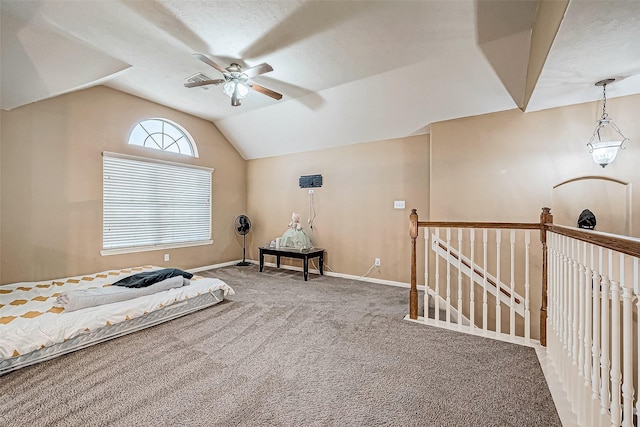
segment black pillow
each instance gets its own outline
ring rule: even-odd
[[[138,273],[124,278],[112,284],[114,286],[120,286],[132,288],[140,288],[149,286],[153,284],[172,277],[181,276],[187,279],[191,279],[194,274],[173,268],[164,269],[148,272]]]

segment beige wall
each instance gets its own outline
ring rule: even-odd
[[[242,254],[231,225],[236,214],[246,209],[246,163],[212,123],[106,87],[96,87],[32,104],[1,114],[1,187],[0,242],[1,248],[0,283],[55,278],[135,265],[149,264],[190,268],[239,259]],[[101,257],[102,239],[102,151],[111,151],[196,164],[215,168],[213,175],[213,245]],[[197,159],[127,145],[128,133],[138,121],[151,117],[161,117],[177,122],[191,133],[200,152]],[[170,253],[171,262],[163,262],[163,253]]]
[[[601,113],[602,102],[583,104],[530,113],[514,110],[432,124],[431,140],[432,150],[430,205],[432,220],[455,220],[514,221],[537,222],[542,206],[552,207],[553,186],[581,177],[604,177],[632,184],[632,219],[631,236],[640,236],[640,131],[640,123],[637,119],[640,108],[640,95],[609,99],[606,110],[630,140],[626,149],[621,151],[615,161],[604,169],[593,162],[586,145]],[[582,209],[576,208],[575,218]]]
[[[282,235],[287,228],[293,211],[301,213],[303,227],[315,246],[326,249],[326,262],[336,272],[358,276],[366,273],[376,257],[381,258],[381,267],[370,272],[369,277],[404,282],[409,282],[409,257],[408,216],[412,207],[426,213],[429,189],[428,167],[429,161],[429,136],[424,135],[304,153],[248,161],[248,213],[254,224],[248,258],[258,259],[258,247]],[[322,174],[323,186],[314,190],[317,216],[312,231],[307,223],[309,194],[308,189],[299,188],[298,177],[312,174]],[[393,209],[393,200],[406,200],[406,210]]]
[[[4,119],[3,118],[4,111],[0,109],[0,284],[2,284],[1,276],[2,266],[1,260],[3,259],[2,248],[3,248],[2,241],[2,203],[3,205],[2,196],[2,142],[1,133],[3,128],[2,124]]]

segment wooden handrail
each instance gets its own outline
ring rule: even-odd
[[[531,223],[489,222],[464,222],[442,221],[417,221],[417,227],[422,228],[428,227],[447,228],[455,228],[518,229],[539,229],[543,231],[550,231],[562,235],[573,238],[632,256],[640,258],[640,239],[636,238],[606,233],[573,227],[559,225],[551,223]]]
[[[504,222],[506,223],[498,222],[457,222],[435,221],[418,221],[418,227],[427,227],[450,228],[476,228],[499,229],[497,228],[506,229],[540,229],[540,223],[514,223]]]
[[[635,257],[640,258],[640,239],[629,237],[616,235],[600,232],[546,223],[544,229],[555,233],[596,245]]]

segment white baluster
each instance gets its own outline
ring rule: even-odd
[[[557,260],[558,256],[557,247],[557,234],[553,233],[549,233],[547,240],[548,244],[549,258],[548,301],[550,325],[550,331],[553,331],[554,344],[557,340],[557,305],[558,301],[557,292],[557,275],[558,265]],[[553,349],[555,352],[555,345]]]
[[[577,301],[578,309],[577,314],[578,326],[578,341],[577,343],[578,347],[576,351],[578,356],[577,361],[579,375],[582,377],[584,361],[584,353],[585,305],[584,295],[585,291],[585,278],[584,273],[586,260],[580,257],[581,254],[580,247],[583,246],[581,241],[576,241],[577,248],[576,255],[576,267],[577,271],[576,276],[577,276],[578,302]]]
[[[579,299],[577,303],[578,307],[578,328],[577,371],[575,389],[576,391],[575,404],[576,412],[580,420],[583,420],[582,410],[583,404],[584,376],[583,378],[584,362],[584,341],[585,319],[585,302],[584,298],[585,290],[585,277],[584,275],[586,260],[581,249],[587,244],[576,240],[577,251],[576,249],[576,257],[578,273],[577,274]]]
[[[562,332],[563,350],[567,355],[570,348],[569,345],[569,329],[568,325],[569,311],[568,305],[569,293],[569,273],[570,269],[568,265],[569,260],[567,255],[568,251],[568,238],[563,235],[563,249],[562,251],[563,255],[562,272],[563,274],[561,279],[562,287]],[[569,370],[563,369],[565,373]]]
[[[601,376],[600,401],[600,412],[601,418],[605,423],[609,417],[610,395],[609,385],[610,383],[610,334],[609,330],[610,324],[610,308],[609,301],[610,291],[611,263],[610,259],[609,266],[609,276],[602,276],[601,291],[601,356],[600,360]]]
[[[471,228],[470,231],[470,258],[471,268],[470,291],[470,329],[472,333],[475,328],[475,295],[474,291],[475,283],[473,279],[473,273],[475,266],[475,229]]]
[[[578,360],[578,350],[580,342],[579,339],[579,329],[578,325],[579,321],[579,278],[581,277],[577,260],[576,248],[578,241],[574,239],[571,239],[571,254],[573,271],[572,272],[572,282],[573,294],[571,298],[572,312],[572,352],[571,350],[573,364],[574,368],[573,372],[577,372]]]
[[[430,236],[429,227],[425,227],[424,232],[424,242],[425,248],[424,252],[425,260],[424,264],[425,266],[425,283],[424,300],[423,309],[424,313],[423,315],[425,320],[429,318],[428,314],[429,312],[429,249],[429,242]],[[435,257],[437,263],[437,253]]]
[[[556,315],[557,319],[556,324],[556,334],[557,338],[556,353],[556,358],[559,369],[562,369],[565,361],[564,312],[564,296],[565,286],[564,249],[565,237],[561,235],[556,235],[557,254],[556,261],[556,288],[555,292],[556,296]],[[558,371],[563,373],[563,370]]]
[[[565,308],[564,304],[565,298],[566,281],[565,274],[565,255],[564,251],[565,247],[565,236],[558,235],[557,279],[557,332],[558,338],[557,359],[561,370],[565,361],[565,352],[566,348],[565,335]]]
[[[592,279],[593,293],[593,305],[592,303],[593,314],[592,333],[593,331],[592,356],[592,405],[593,411],[591,415],[594,421],[599,413],[599,409],[600,393],[600,371],[601,373],[600,362],[601,323],[600,316],[602,281],[601,275],[602,269],[602,247],[598,247],[598,271],[594,270]],[[591,257],[591,265],[595,266],[594,259],[594,249],[592,246]]]
[[[488,236],[487,229],[483,229],[482,235],[483,241],[483,279],[482,283],[483,289],[483,320],[482,327],[485,334],[488,326],[488,312],[487,289],[487,248]]]
[[[557,235],[554,233],[547,232],[548,256],[549,269],[548,280],[548,323],[549,327],[548,340],[548,345],[550,356],[554,358],[557,347],[556,345],[557,341],[557,285]]]
[[[632,300],[633,296],[631,288],[625,280],[624,267],[624,256],[620,253],[620,284],[622,293],[623,305],[623,343],[622,404],[623,415],[622,425],[625,427],[633,427],[633,400],[634,396],[633,379],[633,309]]]
[[[561,275],[559,283],[561,284],[561,293],[560,297],[561,303],[561,334],[562,352],[559,360],[560,364],[560,371],[562,374],[562,380],[564,384],[567,384],[569,380],[569,368],[567,358],[569,353],[568,348],[569,331],[568,324],[568,296],[569,288],[568,284],[569,280],[569,271],[568,264],[569,260],[568,255],[568,237],[564,236],[561,236],[561,252],[562,256],[561,269]]]
[[[458,313],[458,330],[462,330],[462,316],[463,312],[462,283],[462,241],[463,237],[461,228],[458,228],[458,267],[458,293],[457,291],[458,299],[457,307]]]
[[[563,321],[564,317],[563,313],[564,279],[564,259],[562,249],[563,249],[564,237],[560,235],[556,235],[557,244],[556,271],[556,308],[557,306],[556,315],[556,326],[558,338],[558,342],[560,346],[560,349],[564,348]]]
[[[570,294],[571,312],[570,322],[571,326],[571,345],[570,349],[571,359],[571,371],[570,369],[571,379],[570,388],[574,400],[573,404],[574,412],[578,410],[576,395],[578,391],[578,387],[581,387],[582,383],[579,379],[578,360],[578,350],[580,346],[578,326],[579,322],[579,281],[581,276],[577,260],[578,256],[577,250],[578,240],[571,238],[571,258],[570,262],[571,268],[571,289],[572,293]]]
[[[529,299],[530,287],[529,279],[530,273],[529,246],[530,248],[530,230],[526,230],[525,233],[525,302],[524,300],[525,308],[525,332],[525,342],[528,343],[530,342],[530,331],[531,327],[530,316],[530,303]]]
[[[636,314],[640,319],[640,285],[639,264],[639,259],[634,257],[633,262],[633,275],[634,291],[636,303]],[[637,360],[635,366],[638,375],[637,381],[639,389],[637,395],[639,396],[636,400],[636,413],[639,418],[640,416],[640,369],[638,368],[640,365],[640,327],[637,327],[637,352]]]
[[[437,254],[438,252],[436,252],[436,257],[435,270],[434,277],[435,281],[434,288],[435,288],[434,299],[435,306],[434,319],[438,321],[440,320],[440,292],[439,294],[440,286],[440,267],[439,269],[440,262],[440,258]],[[436,238],[435,250],[439,251],[440,247],[439,246],[440,244],[439,229],[437,226],[435,229],[435,240]]]
[[[573,342],[574,338],[573,327],[573,305],[574,301],[573,292],[575,287],[573,281],[574,272],[573,267],[573,261],[571,255],[574,240],[570,238],[567,238],[567,248],[566,257],[567,277],[566,316],[567,326],[566,343],[567,347],[566,350],[570,361],[574,362],[573,355]],[[566,369],[566,373],[569,375],[571,371]]]
[[[497,251],[496,260],[496,279],[498,287],[496,295],[496,320],[495,329],[497,334],[501,334],[501,306],[500,302],[501,280],[501,230],[496,228],[496,253]]]
[[[577,278],[576,270],[575,251],[576,240],[569,237],[568,258],[569,277],[568,288],[568,361],[567,372],[568,380],[567,387],[572,397],[575,390],[575,386],[577,382],[574,374],[577,372],[577,292],[578,291],[576,282]],[[576,410],[575,402],[572,409]]]
[[[587,403],[589,401],[591,390],[591,367],[592,325],[592,292],[593,286],[591,264],[587,258],[587,247],[591,247],[591,252],[593,255],[593,245],[585,243],[583,245],[583,258],[585,266],[584,271],[584,305],[585,309],[584,328],[584,349],[583,353],[584,357],[583,369],[584,387],[584,395],[585,409],[589,407]],[[582,420],[591,419],[589,415],[585,412]]]
[[[512,340],[515,336],[515,230],[510,230],[510,293],[511,291],[510,300],[510,333]]]
[[[564,236],[558,236],[557,282],[557,308],[558,306],[557,315],[557,327],[560,346],[564,349],[564,312],[563,314],[564,306],[564,255],[563,251],[564,247]]]
[[[626,285],[624,270],[624,265],[625,257],[623,253],[618,254],[620,265],[620,274],[619,295],[622,299],[622,348],[618,341],[618,348],[622,350],[622,369],[620,381],[622,381],[617,392],[622,396],[621,413],[621,421],[623,426],[628,427],[633,426],[633,344],[632,340],[633,318],[633,305],[631,300],[632,296],[631,289]],[[618,321],[618,330],[620,327]]]
[[[611,283],[611,366],[610,374],[611,390],[611,404],[610,413],[612,426],[620,426],[622,413],[621,402],[621,379],[620,352],[621,348],[620,335],[620,288],[618,282],[612,280]]]
[[[447,227],[446,231],[447,251],[446,288],[446,318],[445,320],[448,325],[450,323],[451,313],[451,253],[451,229]]]

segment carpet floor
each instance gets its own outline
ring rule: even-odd
[[[220,278],[235,289],[236,295],[211,308],[0,377],[0,425],[5,426],[98,426],[384,426],[561,426],[560,421],[533,349],[403,321],[408,308],[408,289],[311,274],[309,281],[303,282],[302,273],[268,268],[261,274],[256,267],[232,267],[198,273]]]

